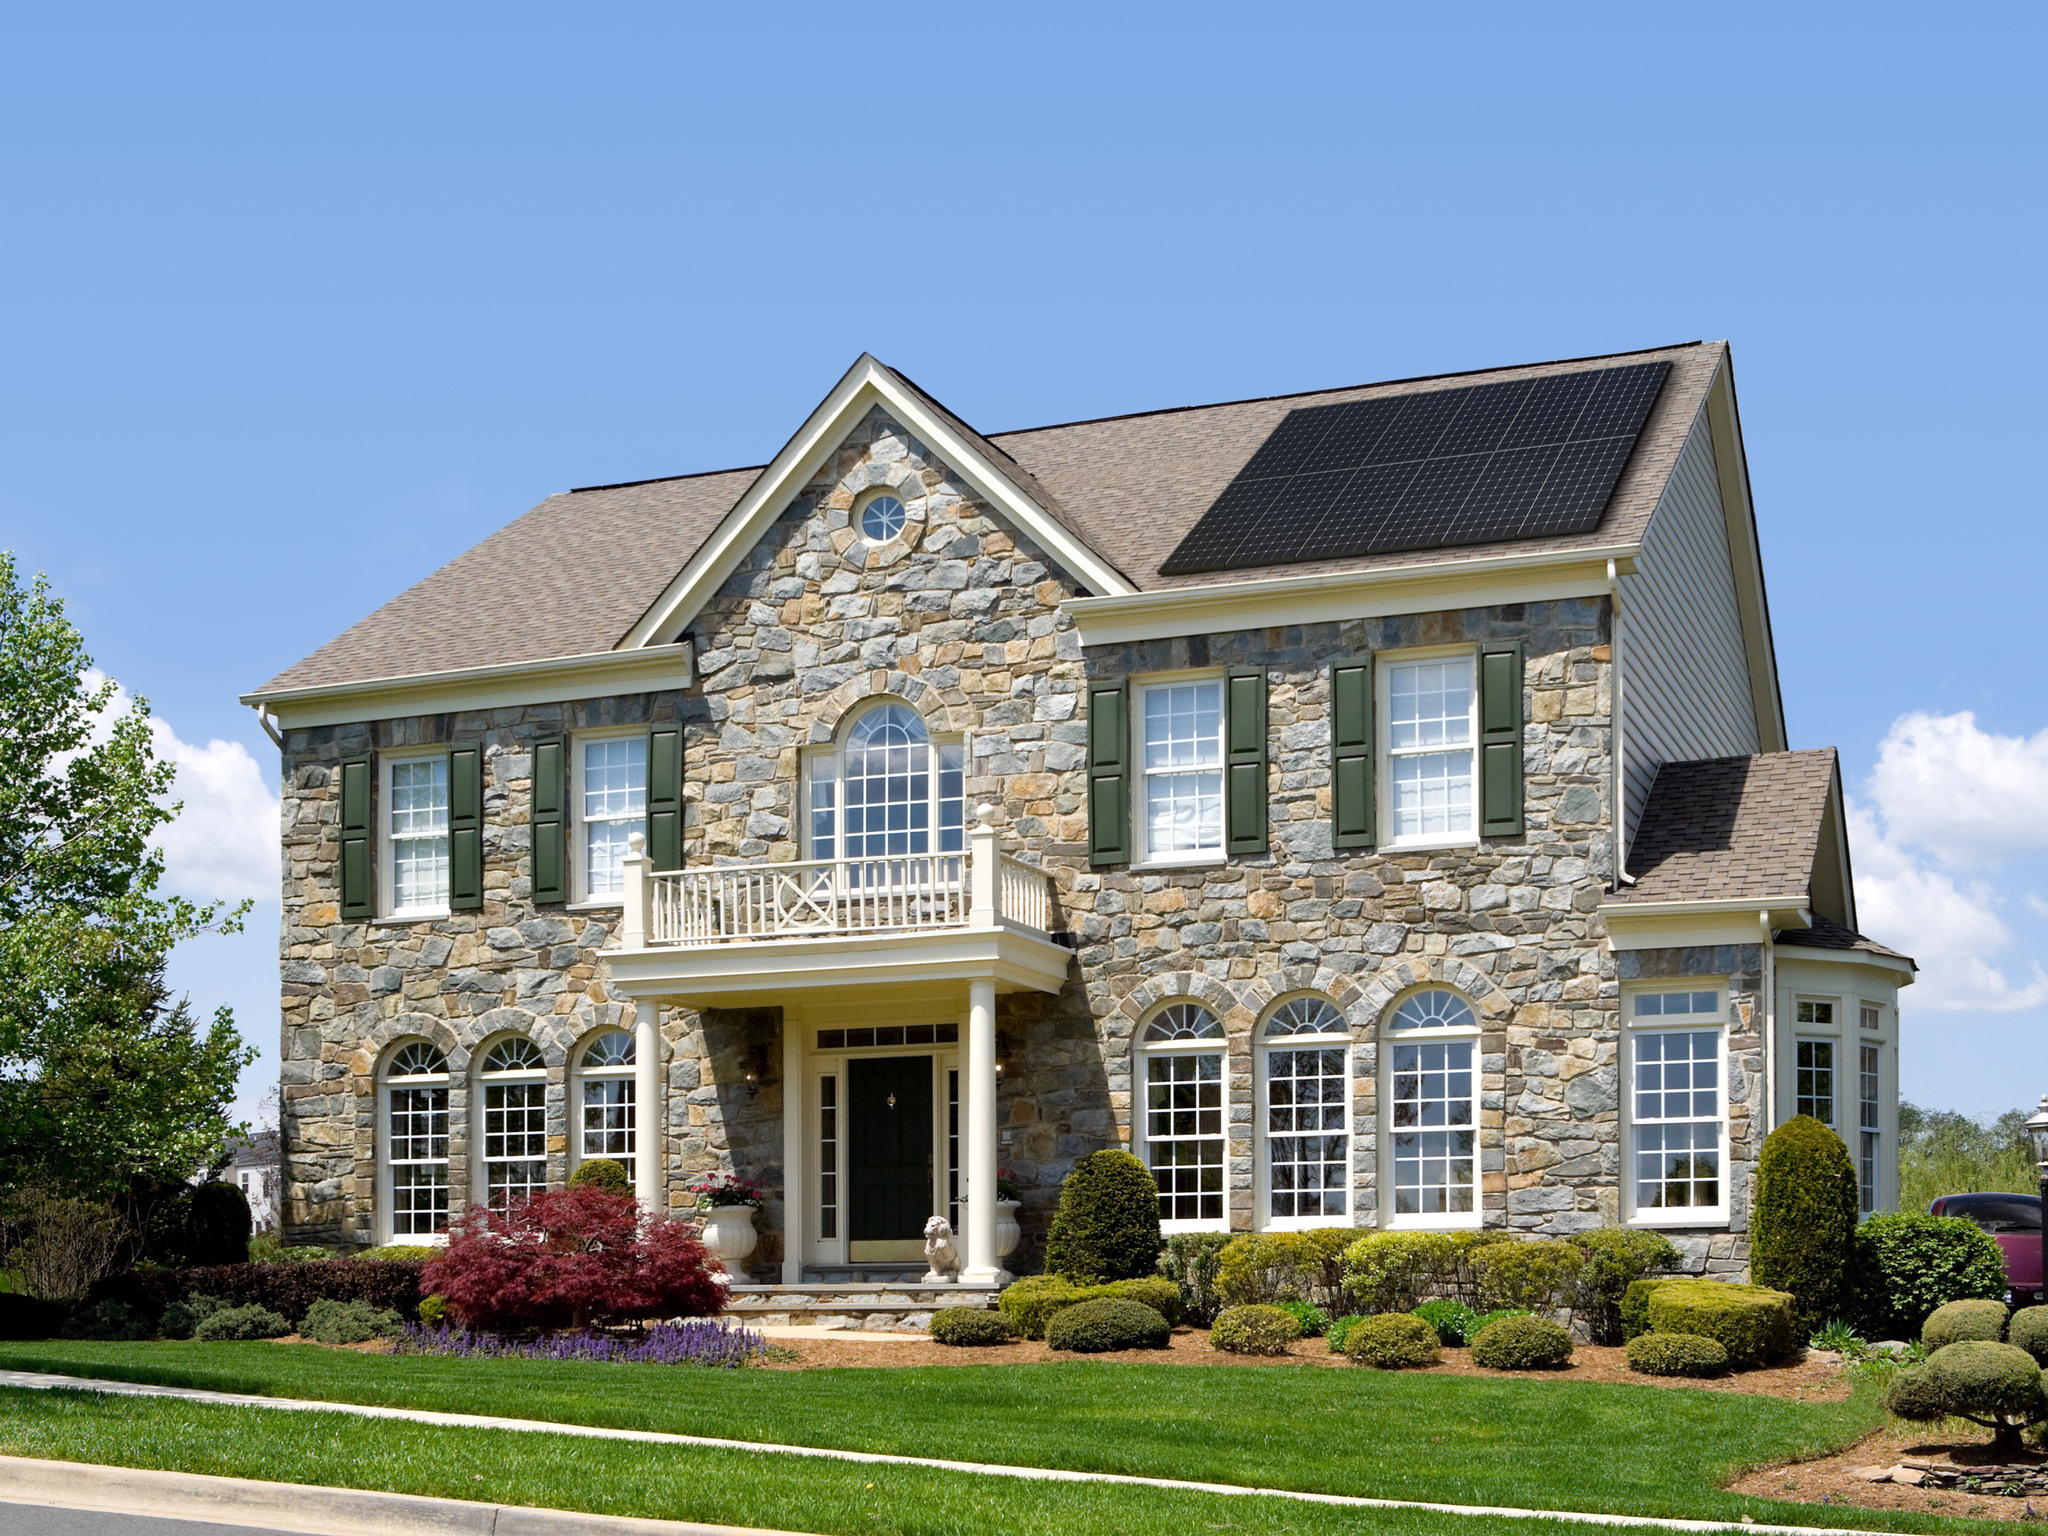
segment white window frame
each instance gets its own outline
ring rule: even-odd
[[[928,849],[923,853],[861,855],[861,861],[894,858],[965,859],[967,818],[965,783],[971,769],[964,733],[934,731],[917,707],[896,695],[880,695],[867,700],[843,719],[830,744],[805,750],[801,761],[800,800],[796,813],[805,860],[848,860],[845,793],[844,754],[853,732],[862,720],[879,709],[894,705],[921,721],[926,733],[928,757]],[[957,754],[962,782],[957,848],[943,848],[949,828],[943,825],[945,764],[948,754]],[[828,780],[833,785],[832,822],[832,851],[828,854],[819,852],[814,804],[817,785]]]
[[[473,1054],[472,1082],[470,1094],[472,1203],[492,1207],[491,1169],[495,1165],[540,1161],[542,1167],[540,1191],[551,1187],[546,1148],[550,1115],[547,1102],[549,1074],[545,1066],[509,1071],[486,1071],[491,1052],[510,1041],[521,1040],[539,1050],[538,1044],[518,1034],[500,1034],[483,1041]],[[542,1156],[491,1157],[488,1145],[492,1110],[487,1101],[489,1090],[494,1087],[528,1087],[539,1084],[541,1092]]]
[[[1129,725],[1132,832],[1138,867],[1180,867],[1222,865],[1228,862],[1227,795],[1227,702],[1225,673],[1219,667],[1182,672],[1154,674],[1132,679],[1129,692]],[[1151,691],[1190,686],[1213,686],[1217,694],[1216,762],[1213,769],[1166,769],[1155,775],[1146,769],[1146,700]],[[1151,837],[1149,780],[1213,771],[1217,784],[1215,846],[1188,850],[1153,850]]]
[[[1139,1044],[1133,1114],[1133,1137],[1138,1158],[1151,1170],[1150,1100],[1151,1064],[1155,1059],[1216,1057],[1219,1128],[1214,1139],[1200,1134],[1199,1125],[1195,1136],[1163,1138],[1174,1141],[1215,1139],[1221,1142],[1219,1209],[1215,1217],[1161,1218],[1161,1229],[1165,1234],[1229,1230],[1230,1218],[1231,1100],[1230,1041],[1221,1015],[1214,1008],[1191,997],[1174,998],[1149,1011],[1135,1034]],[[1153,1041],[1146,1038],[1156,1021],[1176,1007],[1197,1007],[1216,1021],[1217,1033],[1212,1036]]]
[[[1454,1231],[1478,1228],[1484,1223],[1484,1146],[1481,1026],[1476,1006],[1456,988],[1440,982],[1410,988],[1386,1008],[1378,1027],[1379,1175],[1379,1223],[1386,1229]],[[1396,1137],[1410,1129],[1396,1125],[1394,1096],[1395,1048],[1408,1043],[1470,1045],[1470,1102],[1472,1139],[1470,1211],[1398,1212]],[[1424,993],[1448,993],[1466,1007],[1471,1023],[1397,1028],[1394,1023],[1403,1006]],[[1447,1123],[1444,1127],[1415,1127],[1424,1132],[1455,1129]]]
[[[1831,1114],[1821,1122],[1840,1135],[1842,1128],[1843,1023],[1842,1016],[1844,1004],[1841,998],[1809,996],[1795,996],[1792,1065],[1791,1104],[1794,1115],[1807,1112],[1800,1107],[1803,1102],[1818,1102],[1817,1097],[1801,1093],[1800,1075],[1803,1069],[1800,1062],[1801,1046],[1826,1045],[1830,1051],[1828,1108]],[[1802,1010],[1828,1011],[1827,1019],[1800,1017]]]
[[[376,1227],[380,1243],[404,1242],[415,1245],[445,1245],[445,1224],[455,1216],[450,1195],[452,1162],[451,1077],[444,1051],[422,1037],[406,1037],[389,1046],[378,1069],[376,1095],[377,1206]],[[423,1233],[398,1230],[396,1221],[391,1126],[393,1091],[437,1090],[441,1093],[440,1117],[444,1134],[442,1158],[407,1159],[407,1166],[438,1166],[442,1168],[443,1231]],[[395,1075],[392,1069],[408,1048],[424,1043],[442,1057],[442,1069],[439,1073]]]
[[[1731,1183],[1728,978],[1680,977],[1645,983],[1623,991],[1623,1067],[1621,1084],[1622,1202],[1629,1225],[1650,1228],[1685,1228],[1727,1225],[1730,1219],[1730,1189]],[[1639,1041],[1648,1034],[1713,1032],[1716,1037],[1715,1058],[1719,1116],[1716,1144],[1719,1202],[1715,1206],[1645,1207],[1639,1201],[1639,1132],[1650,1124],[1699,1123],[1664,1119],[1647,1122],[1637,1115],[1637,1073]],[[1640,1017],[1636,1000],[1645,996],[1712,992],[1714,1000],[1711,1010]]]
[[[378,754],[376,782],[377,796],[373,812],[377,831],[376,842],[379,871],[379,911],[385,918],[407,920],[449,916],[451,910],[445,897],[438,905],[399,907],[396,898],[396,863],[391,821],[395,800],[393,786],[394,770],[398,765],[439,760],[449,781],[448,792],[452,810],[452,767],[447,746],[430,749],[389,751]],[[446,862],[444,890],[452,880],[452,834],[445,830],[441,834],[447,846],[442,856]]]
[[[572,900],[577,904],[618,907],[623,901],[622,893],[593,893],[590,889],[587,832],[589,821],[584,812],[585,746],[596,742],[621,739],[648,739],[646,725],[574,733],[569,737],[570,749],[568,808],[569,814]],[[606,821],[638,821],[644,831],[646,811],[647,765],[643,758],[640,812],[598,819]]]
[[[1859,1032],[1856,1038],[1858,1085],[1857,1102],[1859,1139],[1854,1151],[1858,1176],[1860,1213],[1873,1214],[1884,1208],[1885,1187],[1884,1166],[1885,1123],[1883,1081],[1884,1043],[1878,1033],[1882,1028],[1882,1007],[1865,1002],[1859,1004]],[[1864,1070],[1866,1053],[1870,1059],[1868,1072]]]
[[[1342,1008],[1319,993],[1295,993],[1280,999],[1261,1017],[1254,1039],[1257,1140],[1257,1227],[1262,1230],[1283,1231],[1352,1225],[1357,1203],[1354,1124],[1353,1038]],[[1341,1128],[1335,1132],[1273,1132],[1269,1061],[1275,1051],[1324,1051],[1332,1049],[1341,1052]],[[1337,1135],[1343,1143],[1344,1184],[1340,1187],[1344,1209],[1334,1213],[1284,1216],[1274,1215],[1272,1142],[1277,1137],[1289,1138],[1306,1134]],[[1292,1005],[1322,1002],[1335,1012],[1339,1027],[1325,1032],[1278,1035],[1267,1034],[1275,1019]]]
[[[1382,652],[1375,656],[1374,686],[1376,779],[1381,850],[1478,847],[1481,816],[1478,663],[1478,648],[1472,644]],[[1426,755],[1445,749],[1436,747],[1395,750],[1392,744],[1392,671],[1402,667],[1463,658],[1469,667],[1468,736],[1469,831],[1462,832],[1418,833],[1402,836],[1397,833],[1394,765],[1397,758]]]
[[[570,1058],[569,1113],[571,1120],[568,1163],[571,1174],[587,1159],[608,1159],[624,1163],[631,1189],[638,1192],[640,1107],[637,1101],[637,1043],[630,1023],[596,1029],[577,1041]],[[623,1083],[627,1091],[621,1102],[628,1113],[624,1133],[630,1150],[624,1153],[588,1150],[586,1085],[595,1083]],[[595,1067],[585,1065],[585,1056],[602,1040],[614,1035],[625,1037],[629,1056],[624,1064]],[[612,1132],[601,1129],[600,1134],[609,1136]]]

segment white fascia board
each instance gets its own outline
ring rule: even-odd
[[[1802,896],[1772,899],[1605,903],[1598,910],[1607,930],[1607,944],[1610,951],[1756,944],[1762,941],[1758,913],[1769,911],[1772,930],[1809,928],[1813,921]]]
[[[1639,546],[1628,544],[1560,552],[1551,551],[1381,569],[1215,583],[1121,595],[1071,599],[1063,606],[1073,617],[1083,647],[1295,624],[1607,595],[1610,561],[1619,573],[1632,573]]]
[[[256,692],[242,696],[239,702],[270,711],[284,729],[564,701],[687,687],[693,679],[692,646],[677,644],[625,652],[613,651],[311,687]]]
[[[620,642],[621,649],[643,646],[691,620],[872,406],[879,404],[930,448],[982,499],[1002,511],[1091,589],[1121,593],[1133,591],[1129,582],[1018,488],[1002,471],[894,379],[875,358],[864,353],[780,451],[702,547]]]
[[[848,989],[994,979],[999,991],[1034,990],[1058,993],[1067,981],[1073,953],[1045,939],[1007,929],[963,929],[649,948],[604,954],[613,993],[637,998],[672,997],[698,1007],[815,993],[830,996]]]

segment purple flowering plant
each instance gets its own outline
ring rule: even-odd
[[[766,1356],[768,1348],[764,1335],[719,1319],[691,1319],[654,1325],[638,1335],[591,1332],[546,1333],[525,1339],[443,1325],[436,1327],[408,1324],[395,1349],[399,1354],[433,1354],[464,1358],[520,1358],[559,1361],[592,1361],[737,1369]]]

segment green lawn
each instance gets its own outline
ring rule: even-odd
[[[1718,1487],[1742,1467],[1837,1449],[1876,1425],[1879,1417],[1869,1390],[1845,1404],[1796,1404],[1756,1396],[1664,1388],[1301,1368],[1213,1369],[1078,1362],[1010,1367],[721,1372],[581,1363],[373,1356],[275,1344],[95,1344],[56,1342],[0,1345],[0,1365],[290,1397],[413,1407],[924,1456],[1435,1502],[1838,1525],[1840,1512],[1736,1497]],[[569,1463],[645,1455],[652,1466],[738,1455],[750,1490],[792,1497],[827,1473],[746,1454],[610,1447],[576,1440]],[[1016,1516],[1045,1508],[1043,1486],[986,1488],[970,1477],[959,1519],[996,1501]],[[716,1516],[694,1506],[691,1517],[819,1530],[876,1529],[872,1523],[803,1521],[723,1506]],[[511,1434],[502,1455],[546,1478],[563,1455]],[[1858,1513],[1859,1525],[1903,1530],[1969,1529],[1967,1525]],[[235,1475],[274,1476],[281,1464],[314,1481],[295,1451]],[[393,1431],[400,1445],[433,1432],[411,1427]],[[1295,1508],[1275,1528],[1310,1528]],[[561,1497],[494,1495],[517,1502],[560,1503]],[[1128,1496],[1095,1490],[1107,1510]]]

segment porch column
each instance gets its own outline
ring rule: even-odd
[[[649,998],[635,1000],[634,1042],[635,1152],[637,1193],[644,1210],[658,1214],[666,1210],[665,1107],[660,1066],[660,1046],[657,1003]],[[580,1118],[580,1106],[572,1106],[572,1121]]]
[[[1002,1274],[996,1252],[996,1193],[998,1141],[994,979],[970,979],[966,1073],[966,1119],[967,1229],[962,1282],[971,1285],[995,1285]]]
[[[800,1005],[785,1004],[782,1011],[782,1057],[784,1197],[784,1253],[782,1263],[782,1284],[801,1284],[808,1239],[810,1188],[808,1139],[805,1131],[806,1077],[803,1068],[804,1024]]]

